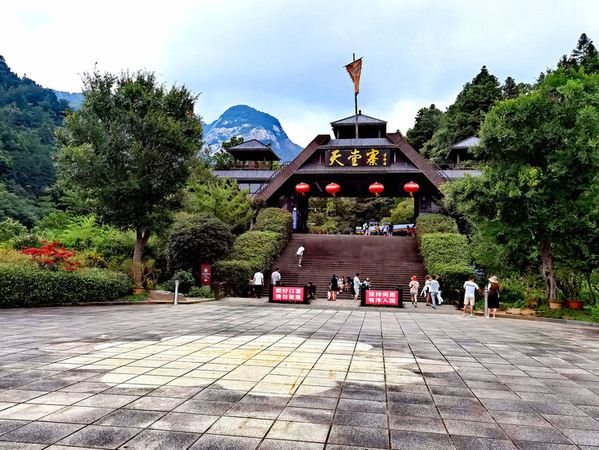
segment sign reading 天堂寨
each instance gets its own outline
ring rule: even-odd
[[[362,148],[364,149],[342,150],[327,150],[325,153],[325,161],[328,166],[333,167],[382,166],[388,166],[390,163],[390,149],[372,149]]]

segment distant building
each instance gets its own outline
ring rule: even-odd
[[[474,168],[468,164],[473,159],[473,155],[469,152],[469,148],[479,145],[480,141],[479,137],[472,136],[461,141],[451,146],[445,158],[442,170],[444,178],[452,180],[457,178],[461,178],[468,174],[475,176],[481,175],[481,171]]]
[[[226,170],[216,170],[211,173],[214,175],[223,178],[228,178],[237,180],[240,189],[250,188],[250,194],[254,194],[280,170],[280,159],[270,146],[266,145],[255,139],[253,139],[243,143],[229,148],[227,152],[232,155],[235,160],[232,166]]]

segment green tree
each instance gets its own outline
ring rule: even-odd
[[[140,71],[133,74],[123,73],[119,76],[96,72],[83,75],[85,101],[80,109],[64,121],[65,128],[57,134],[62,147],[58,163],[60,184],[88,202],[89,208],[104,222],[119,228],[135,230],[137,239],[132,262],[141,264],[143,251],[151,235],[166,228],[172,220],[172,212],[180,208],[191,162],[201,149],[202,128],[200,118],[192,114],[196,98],[187,88],[174,86],[169,89],[157,83],[154,73]]]
[[[599,72],[599,53],[594,45],[592,40],[584,33],[582,33],[578,40],[576,47],[572,51],[570,57],[564,54],[558,62],[558,68],[567,69],[573,68],[577,71],[582,67],[584,67],[586,73],[595,73]]]
[[[478,136],[479,130],[486,114],[496,101],[502,97],[502,91],[498,79],[488,71],[484,65],[480,72],[471,82],[467,83],[458,95],[456,100],[442,117],[441,124],[433,136],[424,147],[422,153],[431,159],[442,160],[448,152],[452,145],[471,136]]]
[[[478,148],[478,157],[485,161],[482,177],[467,179],[450,189],[449,195],[456,195],[462,207],[480,221],[493,227],[499,240],[511,249],[530,254],[532,248],[537,247],[533,254],[539,257],[548,300],[557,300],[559,293],[554,270],[554,250],[564,246],[572,246],[581,238],[596,241],[596,225],[599,219],[598,201],[599,197],[599,75],[585,75],[583,70],[578,71],[562,69],[548,74],[529,95],[497,103],[488,115],[481,129],[481,144]],[[586,258],[583,253],[577,258]]]
[[[254,212],[251,207],[252,204],[248,188],[239,191],[237,181],[224,178],[216,178],[213,180],[203,184],[197,183],[190,183],[188,187],[189,192],[186,204],[186,210],[193,213],[208,212],[212,214],[230,227],[233,231],[238,232],[243,231],[252,219]]]
[[[427,108],[421,108],[416,115],[414,127],[407,131],[407,140],[414,149],[420,152],[425,143],[429,141],[440,126],[442,115],[443,117],[443,112],[437,108],[433,103]]]

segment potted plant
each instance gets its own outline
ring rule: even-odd
[[[572,309],[583,309],[583,303],[579,298],[582,285],[582,279],[579,273],[577,273],[574,269],[565,267],[559,269],[557,272],[557,279],[558,285],[569,308]]]

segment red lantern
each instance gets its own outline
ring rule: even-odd
[[[384,189],[384,186],[381,184],[377,182],[375,182],[369,186],[369,190],[370,192],[375,194],[378,197],[380,193],[382,193]]]
[[[419,190],[419,186],[418,184],[413,182],[409,182],[404,185],[404,190],[409,193],[410,193],[410,196],[413,197],[413,193],[417,192]]]
[[[304,195],[310,190],[310,186],[306,183],[302,182],[302,183],[297,184],[295,188],[296,192],[300,193],[303,195]]]
[[[326,191],[334,196],[336,196],[335,194],[340,190],[340,186],[338,184],[334,183],[331,183],[327,185],[325,189]]]

